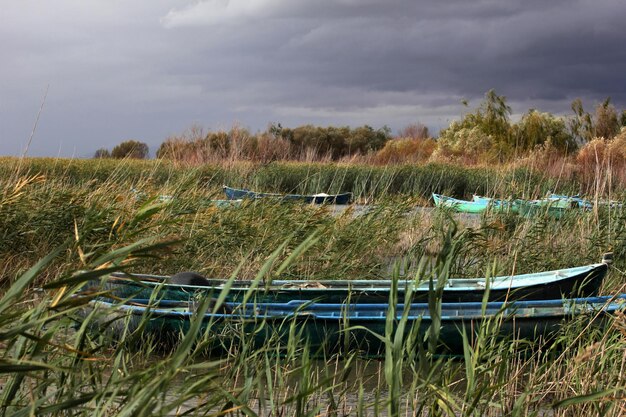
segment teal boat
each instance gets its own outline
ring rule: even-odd
[[[470,201],[457,199],[450,197],[438,194],[433,193],[432,196],[436,207],[451,209],[458,212],[471,213],[481,213],[487,210],[490,205],[488,201]]]
[[[568,212],[576,209],[585,210],[590,210],[593,206],[589,201],[576,196],[570,196],[551,194],[545,198],[532,200],[514,199],[516,200],[503,200],[487,197],[474,195],[472,202],[484,204],[490,203],[496,207],[505,208],[514,213],[519,213],[526,216],[545,215],[555,218],[560,218]]]
[[[516,199],[511,200],[509,199],[499,199],[488,197],[473,195],[472,201],[478,203],[486,204],[491,205],[495,211],[504,211],[512,213],[518,213],[520,208],[521,201]]]
[[[593,204],[588,200],[582,198],[578,195],[570,196],[566,195],[552,194],[547,195],[549,196],[545,199],[551,204],[557,207],[564,208],[576,208],[585,210],[589,210],[593,208]]]
[[[240,301],[246,298],[260,302],[285,302],[295,299],[332,303],[357,302],[372,303],[388,302],[394,286],[394,280],[367,279],[351,280],[273,280],[269,282],[258,282],[247,280],[208,279],[192,272],[184,272],[170,277],[154,275],[114,273],[89,283],[84,290],[85,293],[102,293],[111,298],[124,299],[157,297],[155,298],[187,301],[192,299],[213,298],[223,295],[227,301]],[[607,252],[600,263],[543,272],[485,278],[450,278],[439,284],[436,278],[432,283],[433,288],[441,287],[441,299],[445,302],[480,302],[486,297],[491,301],[531,299],[553,299],[565,297],[579,297],[596,295],[608,269],[612,254]],[[395,281],[398,299],[405,303],[405,295],[411,287],[411,302],[428,301],[431,292],[429,280],[408,280],[403,279]]]
[[[569,299],[476,303],[442,303],[438,306],[425,303],[390,305],[386,303],[374,304],[349,303],[335,304],[295,300],[285,303],[228,303],[214,308],[197,318],[198,303],[167,300],[155,301],[136,299],[119,305],[105,300],[91,301],[92,318],[118,337],[140,329],[142,336],[152,336],[160,340],[176,341],[191,328],[193,320],[201,320],[199,333],[209,335],[214,341],[212,348],[237,346],[238,341],[243,340],[257,348],[269,346],[275,351],[277,342],[283,347],[306,343],[313,355],[317,355],[358,350],[367,355],[379,356],[385,353],[385,344],[381,339],[392,326],[390,337],[399,329],[403,329],[403,337],[412,341],[412,346],[423,341],[433,322],[432,311],[438,315],[438,351],[450,353],[461,353],[463,349],[463,333],[471,341],[480,327],[488,324],[493,326],[493,336],[518,340],[534,340],[547,337],[558,331],[565,322],[580,316],[594,318],[626,308],[626,295]]]
[[[448,208],[458,212],[469,213],[482,213],[489,210],[491,211],[506,212],[518,212],[517,200],[515,201],[501,200],[484,197],[474,196],[472,201],[463,200],[433,193],[433,199],[436,207]]]

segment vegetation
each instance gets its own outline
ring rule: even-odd
[[[0,349],[0,415],[320,415],[537,415],[548,411],[556,416],[622,415],[626,382],[622,371],[626,341],[626,319],[621,314],[599,326],[581,320],[566,324],[554,339],[532,342],[493,338],[493,326],[485,325],[465,347],[464,359],[440,357],[414,339],[395,336],[391,330],[381,335],[386,347],[384,359],[360,358],[356,352],[313,359],[296,333],[288,342],[272,340],[253,350],[250,335],[243,333],[218,356],[207,356],[207,348],[221,342],[222,333],[194,325],[179,342],[167,350],[140,327],[117,342],[106,329],[126,327],[123,317],[101,326],[98,314],[85,315],[84,307],[91,297],[74,297],[84,282],[116,270],[169,274],[192,269],[210,276],[257,278],[280,276],[320,280],[329,277],[357,278],[424,275],[450,264],[449,274],[456,276],[483,276],[489,273],[528,272],[596,262],[608,249],[615,253],[615,263],[602,292],[623,292],[626,263],[626,211],[606,208],[588,212],[574,212],[559,220],[490,213],[477,217],[452,217],[446,212],[415,211],[416,196],[441,187],[460,193],[479,191],[529,193],[544,191],[546,178],[525,168],[506,171],[440,165],[372,167],[356,165],[292,164],[205,166],[188,171],[163,161],[81,161],[4,159],[0,185]],[[224,179],[265,186],[271,190],[311,190],[323,185],[333,190],[354,190],[361,202],[374,197],[376,205],[363,213],[356,206],[339,213],[331,208],[257,201],[226,209],[217,207],[208,200],[216,197]],[[609,179],[593,177],[592,182],[609,186]],[[557,185],[579,189],[575,181]],[[159,195],[174,196],[170,201],[160,202]]]
[[[99,293],[81,292],[84,284],[118,270],[168,275],[191,270],[215,277],[250,278],[258,282],[277,277],[322,281],[328,278],[362,279],[385,277],[467,277],[540,271],[597,262],[605,251],[613,251],[615,262],[601,291],[606,294],[624,293],[626,262],[626,208],[596,204],[593,211],[572,211],[560,219],[487,212],[480,216],[462,216],[426,208],[432,192],[464,197],[478,194],[501,197],[535,198],[551,191],[563,194],[585,194],[589,199],[626,201],[626,117],[606,100],[590,115],[577,100],[571,105],[575,115],[565,119],[531,109],[515,124],[505,98],[490,90],[482,104],[433,138],[422,124],[410,125],[392,139],[388,129],[304,126],[292,129],[276,124],[256,135],[236,126],[228,132],[205,132],[197,126],[162,143],[155,160],[145,160],[149,150],[139,141],[126,141],[111,150],[99,149],[94,160],[0,158],[0,415],[166,416],[347,415],[520,416],[549,414],[554,416],[623,415],[626,382],[623,370],[626,345],[626,316],[584,318],[567,323],[550,339],[533,341],[494,337],[498,321],[483,323],[464,343],[463,358],[438,356],[438,329],[432,325],[423,340],[393,329],[407,325],[406,318],[388,322],[384,334],[379,334],[385,357],[370,359],[351,349],[313,359],[309,347],[288,321],[289,339],[272,338],[255,347],[254,335],[237,326],[226,329],[194,320],[185,334],[166,344],[150,331],[147,317],[132,325],[118,310],[93,311],[88,303]],[[223,183],[265,191],[309,194],[352,191],[357,204],[344,208],[322,207],[259,200],[228,207],[217,206]],[[221,302],[213,306],[198,300],[198,317]]]
[[[511,121],[512,110],[505,98],[491,89],[480,104],[442,130],[437,137],[433,137],[426,126],[419,123],[411,124],[402,129],[393,138],[387,126],[377,130],[367,125],[355,128],[345,127],[319,127],[308,125],[292,128],[283,127],[280,123],[270,125],[266,131],[254,134],[238,125],[227,131],[206,132],[196,124],[181,134],[166,139],[156,152],[156,158],[196,166],[204,164],[222,165],[243,162],[248,162],[265,164],[278,161],[305,162],[332,162],[373,165],[443,163],[470,166],[492,166],[496,164],[505,168],[527,166],[578,181],[588,174],[577,167],[577,161],[590,151],[584,149],[597,138],[610,143],[620,136],[626,128],[626,110],[619,113],[608,99],[596,106],[593,114],[585,111],[581,99],[574,100],[572,104],[573,115],[557,116],[530,108],[516,123]],[[95,158],[120,157],[145,157],[148,149],[135,141],[127,141],[117,146],[111,154],[104,148],[95,153]],[[618,183],[625,176],[617,173]]]
[[[109,157],[117,159],[131,158],[134,159],[145,159],[148,157],[149,151],[148,145],[142,142],[131,140],[127,140],[115,146],[110,153],[104,148],[97,150],[94,156],[96,158],[105,158]]]
[[[355,155],[363,155],[381,148],[389,138],[389,130],[386,128],[375,130],[369,126],[364,126],[353,129],[346,127],[331,127],[325,128],[308,125],[293,129],[285,128],[279,124],[270,126],[266,132],[255,135],[239,127],[235,127],[229,131],[210,132],[205,134],[202,128],[195,125],[179,137],[172,137],[163,142],[157,152],[157,158],[188,161],[199,163],[241,159],[266,162],[277,160],[337,160],[343,157]]]

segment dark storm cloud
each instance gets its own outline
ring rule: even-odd
[[[626,4],[621,1],[484,1],[294,0],[220,0],[183,2],[171,0],[124,2],[59,0],[54,2],[15,0],[4,7],[0,29],[0,154],[18,154],[28,137],[47,84],[51,87],[30,153],[90,156],[96,148],[110,147],[129,137],[150,143],[153,151],[164,138],[196,123],[213,129],[230,127],[235,121],[254,130],[266,128],[267,123],[280,121],[283,125],[315,124],[391,126],[395,130],[415,121],[425,123],[435,130],[460,116],[463,97],[476,106],[486,91],[492,88],[507,97],[515,112],[523,113],[530,107],[566,114],[573,99],[580,96],[589,110],[609,95],[618,108],[625,107],[626,31],[622,30]]]

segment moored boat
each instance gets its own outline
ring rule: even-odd
[[[578,195],[568,196],[570,195],[561,195],[552,193],[548,195],[547,200],[551,201],[554,204],[556,201],[557,206],[565,208],[578,208],[586,210],[589,210],[593,208],[593,203],[586,199],[582,198]]]
[[[296,299],[313,300],[332,303],[355,302],[387,302],[394,290],[393,280],[273,280],[269,282],[258,282],[251,280],[208,279],[193,273],[181,273],[171,277],[154,275],[113,273],[99,281],[92,282],[87,286],[95,291],[105,291],[115,298],[150,298],[151,294],[163,299],[184,300],[200,297],[215,297],[224,290],[227,301],[239,301],[246,297],[261,302],[284,302]],[[445,302],[481,302],[485,296],[492,301],[531,299],[554,299],[564,297],[591,296],[596,294],[606,274],[610,262],[608,253],[601,263],[543,272],[485,278],[449,278],[440,282],[436,279],[396,280],[397,295],[400,302],[405,302],[405,296],[411,288],[411,302],[427,301],[433,293],[432,289],[440,288],[440,298]]]
[[[306,203],[315,204],[333,204],[342,205],[349,204],[352,199],[352,193],[328,194],[322,193],[310,195],[290,194],[266,193],[253,191],[245,189],[237,189],[223,185],[223,189],[228,200],[245,199],[272,198],[272,199],[302,201]]]
[[[501,200],[477,196],[475,194],[472,201],[458,199],[438,194],[433,193],[433,199],[436,207],[440,207],[449,208],[455,211],[466,213],[481,213],[489,210],[503,212],[518,212],[518,207],[515,201]]]
[[[575,209],[590,210],[593,206],[590,202],[577,196],[568,196],[551,194],[544,198],[532,200],[514,199],[516,200],[503,200],[487,197],[474,195],[472,202],[483,204],[490,203],[493,207],[501,209],[507,209],[511,212],[526,215],[540,215],[545,214],[551,217],[559,218],[569,211]]]
[[[442,303],[438,305],[423,303],[390,305],[386,303],[370,304],[361,303],[337,304],[295,300],[285,303],[227,303],[220,309],[201,310],[197,302],[136,299],[124,304],[117,304],[102,300],[91,301],[91,307],[96,310],[91,317],[98,317],[100,311],[105,318],[101,321],[120,337],[138,329],[144,334],[152,334],[161,339],[168,338],[173,340],[188,332],[195,320],[200,320],[199,333],[210,335],[221,341],[216,345],[229,346],[239,338],[257,348],[265,346],[271,340],[286,344],[307,343],[312,353],[359,350],[370,355],[379,355],[385,352],[385,337],[390,337],[400,328],[404,329],[401,337],[413,339],[413,345],[424,340],[433,323],[438,325],[438,350],[454,353],[463,352],[464,334],[470,342],[482,325],[493,325],[491,336],[529,340],[543,338],[557,331],[567,321],[582,315],[593,318],[626,308],[626,293],[614,296],[504,302]],[[210,311],[199,316],[197,311]]]
[[[451,209],[455,211],[467,213],[481,213],[485,211],[489,208],[489,201],[470,201],[457,199],[450,197],[434,193],[432,194],[435,206],[442,208],[447,208]]]

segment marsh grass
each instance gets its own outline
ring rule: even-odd
[[[510,181],[487,172],[428,166],[421,175],[412,167],[376,168],[275,164],[264,167],[234,165],[231,172],[219,167],[204,167],[189,171],[150,162],[113,164],[107,161],[95,168],[76,162],[32,160],[19,177],[3,176],[0,198],[0,271],[2,283],[0,306],[0,415],[298,415],[493,415],[620,416],[625,412],[626,320],[619,314],[601,326],[582,319],[568,323],[551,339],[534,342],[496,338],[497,321],[485,324],[465,341],[463,360],[437,355],[437,325],[420,341],[411,330],[397,332],[407,320],[389,321],[386,331],[379,335],[386,356],[382,359],[362,359],[346,339],[340,355],[323,351],[313,360],[311,347],[293,323],[284,322],[287,337],[269,337],[259,345],[243,326],[218,331],[218,327],[201,325],[201,312],[218,307],[200,303],[188,330],[165,350],[159,337],[146,331],[147,317],[134,330],[123,317],[97,327],[98,315],[85,315],[84,308],[92,297],[75,297],[84,282],[118,270],[168,274],[193,269],[211,276],[254,278],[259,286],[276,276],[305,279],[389,277],[476,276],[529,272],[598,262],[603,252],[613,250],[616,260],[603,287],[603,293],[623,292],[626,251],[626,212],[608,207],[591,212],[573,212],[561,219],[490,213],[469,220],[449,213],[412,211],[415,197],[439,188],[462,194],[484,190],[486,195],[531,194],[543,190],[527,172],[514,172]],[[206,203],[226,180],[234,185],[252,184],[269,191],[353,191],[361,200],[377,200],[376,208],[360,214],[348,210],[338,215],[328,208],[259,201],[224,210]],[[113,326],[126,333],[121,342],[105,330]],[[136,199],[130,188],[145,190],[146,199]],[[437,292],[434,288],[430,314],[437,313]],[[161,202],[159,195],[174,195],[174,200]],[[219,345],[220,357],[206,355]]]

